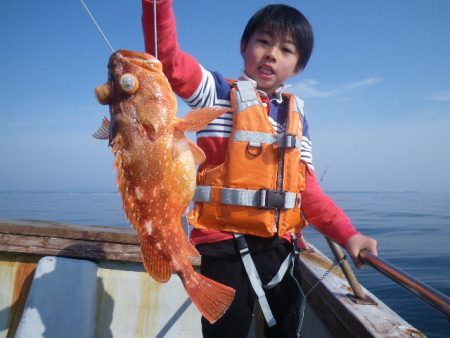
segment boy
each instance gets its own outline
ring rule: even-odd
[[[312,28],[307,20],[297,9],[284,5],[269,5],[257,12],[249,21],[242,36],[240,52],[243,58],[245,71],[238,81],[227,80],[219,73],[206,70],[190,55],[179,50],[171,0],[157,1],[158,56],[175,93],[181,97],[193,108],[212,106],[230,107],[230,111],[214,121],[197,135],[197,143],[206,153],[206,161],[199,167],[194,209],[188,218],[194,229],[191,234],[191,241],[202,255],[201,273],[234,288],[236,293],[233,303],[223,317],[212,325],[202,318],[203,337],[247,337],[256,297],[261,305],[266,322],[265,337],[298,337],[300,328],[302,294],[299,288],[300,275],[294,249],[296,241],[294,236],[306,224],[303,216],[323,233],[345,247],[359,268],[361,264],[357,257],[361,249],[367,249],[376,255],[376,241],[357,232],[346,215],[321,190],[314,173],[307,121],[303,112],[303,101],[284,92],[286,80],[302,71],[308,62],[313,46]],[[143,27],[147,53],[154,54],[154,32],[153,1],[143,0]]]

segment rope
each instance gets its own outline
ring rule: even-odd
[[[316,282],[305,295],[305,298],[309,298],[308,297],[312,292],[323,280],[332,270],[334,268],[339,265],[343,264],[347,257],[345,254],[341,259],[336,259],[328,269]]]

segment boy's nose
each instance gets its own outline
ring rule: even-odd
[[[276,59],[276,53],[277,55],[276,47],[271,47],[266,50],[266,57],[272,59]]]

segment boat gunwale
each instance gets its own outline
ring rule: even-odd
[[[38,256],[50,255],[92,260],[97,262],[110,261],[117,261],[133,263],[142,262],[138,237],[134,229],[130,228],[81,225],[71,225],[54,222],[49,222],[29,220],[0,220],[0,252],[8,253],[27,254]],[[300,262],[303,289],[308,290],[319,281],[318,286],[308,299],[308,303],[329,330],[338,337],[386,337],[391,336],[393,331],[397,333],[397,337],[425,337],[425,335],[413,327],[381,301],[363,287],[363,291],[376,301],[377,305],[363,305],[354,303],[348,295],[352,291],[341,271],[334,269],[324,280],[320,279],[333,262],[311,244],[312,252],[302,252]],[[194,266],[199,266],[199,260],[192,262]]]

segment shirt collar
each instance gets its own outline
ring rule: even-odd
[[[275,101],[280,104],[283,101],[282,96],[283,91],[287,88],[291,86],[292,85],[286,84],[281,84],[276,90],[270,99],[270,101]],[[257,82],[248,76],[245,71],[242,71],[241,76],[240,74],[239,80],[244,81],[250,81],[256,90],[260,96],[268,97],[268,96],[264,91],[257,89],[256,89],[257,85]]]

